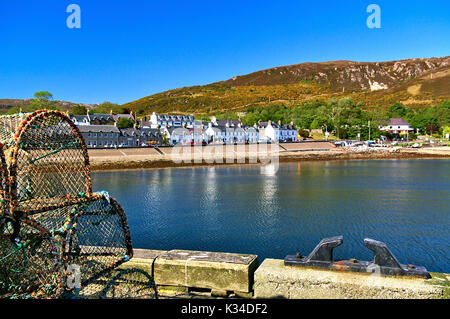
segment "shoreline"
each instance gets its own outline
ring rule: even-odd
[[[368,160],[391,160],[434,159],[450,159],[450,148],[431,148],[427,149],[374,149],[363,151],[351,151],[343,149],[339,149],[298,151],[285,151],[279,152],[279,157],[278,161],[282,163],[324,161]],[[232,163],[226,163],[225,159],[220,163],[208,163],[203,160],[201,163],[176,163],[171,160],[170,155],[156,155],[152,154],[142,155],[127,155],[122,151],[123,156],[111,156],[111,150],[95,150],[96,154],[90,154],[90,164],[92,172],[124,170],[156,169],[173,168],[183,168],[240,165],[260,165],[263,163],[250,163],[247,156],[244,163],[237,163],[236,160]]]

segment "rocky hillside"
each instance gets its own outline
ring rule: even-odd
[[[296,103],[311,99],[328,99],[332,97],[338,97],[347,96],[357,101],[364,102],[367,106],[386,107],[395,102],[401,102],[412,107],[418,107],[434,104],[450,98],[450,56],[442,58],[414,59],[385,62],[367,62],[337,61],[318,63],[305,63],[274,68],[234,77],[228,80],[204,86],[189,87],[172,90],[146,97],[123,105],[142,115],[152,112],[173,112],[207,114],[219,112],[239,110],[245,111],[248,106],[261,106],[271,103]]]
[[[417,78],[431,71],[436,71],[450,67],[450,57],[443,58],[416,59],[386,62],[378,62],[374,63],[366,62],[338,61],[319,63],[306,63],[269,69],[242,76],[237,76],[222,83],[231,86],[294,84],[306,80],[310,80],[327,85],[337,92],[340,91],[368,90],[373,91],[391,88],[407,80]]]

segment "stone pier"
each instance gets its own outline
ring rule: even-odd
[[[159,293],[164,294],[178,294],[199,291],[209,291],[210,296],[225,297],[232,295],[235,297],[250,298],[325,299],[432,299],[449,298],[450,282],[450,275],[432,273],[432,278],[428,279],[408,277],[387,277],[374,274],[357,273],[342,271],[333,271],[285,266],[283,260],[271,259],[265,259],[258,268],[258,260],[256,255],[207,252],[180,250],[167,251],[135,249],[133,259],[121,266],[126,268],[130,267],[142,269],[154,277]]]

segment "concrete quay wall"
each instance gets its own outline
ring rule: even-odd
[[[256,255],[178,250],[167,251],[135,249],[133,258],[121,267],[127,267],[139,268],[152,275],[160,292],[171,294],[184,293],[197,290],[209,290],[212,296],[226,297],[231,296],[246,298],[276,298],[299,299],[449,299],[450,275],[433,273],[431,279],[407,277],[386,277],[375,274],[357,273],[341,271],[333,271],[285,266],[283,260],[271,259],[265,259],[260,265]]]

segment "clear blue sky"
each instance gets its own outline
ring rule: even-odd
[[[450,55],[450,0],[380,0],[360,1],[352,0],[282,1],[247,0],[209,1],[96,0],[16,1],[0,0],[0,98],[29,98],[37,91],[46,90],[53,93],[55,99],[87,103],[100,103],[104,101],[123,103],[155,93],[179,87],[205,84],[272,67],[299,63],[335,60],[379,61],[421,57],[438,57]],[[366,7],[373,2],[381,6],[381,29],[368,29]],[[68,29],[66,8],[71,2],[81,6],[81,29]]]

